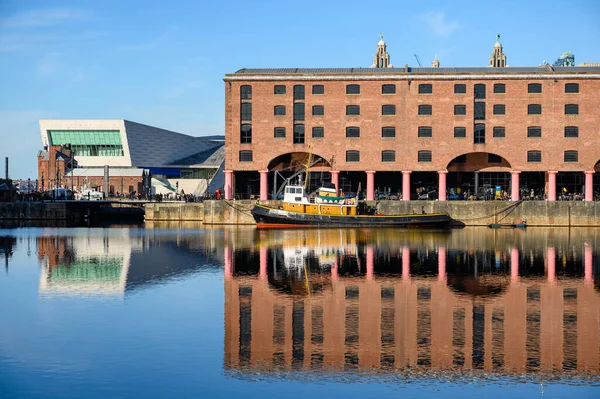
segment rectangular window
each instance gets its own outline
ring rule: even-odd
[[[394,84],[385,84],[383,85],[382,86],[382,94],[395,94],[396,92],[396,85]]]
[[[495,104],[493,107],[493,114],[496,115],[505,115],[505,105],[503,104]]]
[[[324,93],[324,85],[313,85],[312,88],[312,94],[315,95],[323,95]]]
[[[454,137],[457,138],[465,138],[466,136],[466,127],[454,127]]]
[[[541,151],[533,150],[527,152],[527,162],[532,163],[538,163],[542,161]]]
[[[303,103],[294,103],[294,120],[299,121],[303,121],[305,118],[305,104]]]
[[[570,162],[578,162],[578,151],[570,150],[566,150],[568,151],[564,151],[564,161],[565,163]]]
[[[241,125],[240,134],[240,143],[243,144],[251,144],[252,142],[252,125],[250,124],[243,124]]]
[[[493,129],[493,137],[496,138],[504,138],[505,136],[505,127],[501,126],[495,126]]]
[[[579,111],[578,104],[565,104],[564,111],[566,116],[567,115],[578,115],[579,113]]]
[[[532,83],[528,84],[528,93],[542,93],[542,84],[538,83]]]
[[[541,104],[529,104],[528,107],[528,114],[531,115],[541,115],[542,113],[542,108]]]
[[[475,102],[474,105],[474,119],[477,120],[485,120],[486,118],[486,103],[484,102]]]
[[[312,137],[315,138],[323,138],[324,136],[324,127],[313,127],[312,130]]]
[[[565,93],[579,93],[579,84],[577,83],[569,83],[565,84]]]
[[[304,100],[305,98],[305,86],[303,85],[295,85],[293,88],[293,96],[294,100]]]
[[[349,150],[347,151],[346,152],[346,162],[360,162],[360,152],[358,151],[353,150]]]
[[[360,128],[358,127],[346,127],[346,137],[349,138],[356,138],[360,137]]]
[[[286,128],[284,127],[275,127],[274,130],[274,138],[285,138],[286,136]]]
[[[499,83],[495,84],[494,85],[494,89],[493,89],[495,94],[504,94],[506,89],[505,88],[505,84]]]
[[[276,105],[278,106],[274,106],[274,115],[277,116],[285,116],[286,114],[286,106],[282,105]]]
[[[466,153],[462,155],[458,156],[454,158],[451,162],[454,163],[461,164],[465,164],[467,161]]]
[[[391,150],[386,150],[382,151],[382,162],[395,162],[395,151]]]
[[[578,136],[578,127],[576,126],[566,126],[564,129],[564,137],[569,138],[577,138]]]
[[[474,144],[485,144],[485,124],[475,124],[474,129]]]
[[[486,85],[484,84],[475,84],[474,87],[474,98],[477,99],[485,99],[486,97]]]
[[[428,150],[420,150],[422,151],[418,151],[418,162],[432,162],[432,152]]]
[[[423,137],[428,138],[432,137],[432,127],[428,126],[419,126],[418,129],[418,137]]]
[[[246,103],[241,103],[241,120],[244,121],[248,121],[252,120],[252,103]]]
[[[253,160],[252,151],[248,150],[241,150],[243,151],[239,151],[239,161],[242,162],[252,162]]]
[[[454,115],[466,115],[466,105],[454,105]]]
[[[396,136],[396,131],[395,127],[382,127],[382,137],[385,138],[392,138]]]
[[[382,105],[382,115],[394,115],[396,114],[396,110],[395,105]]]
[[[466,94],[466,84],[455,84],[454,87],[454,93],[457,94]]]
[[[495,154],[488,154],[488,163],[500,163],[502,162],[502,158],[499,156]]]
[[[315,116],[323,116],[324,114],[324,106],[322,105],[316,105],[312,107],[312,115]]]
[[[346,108],[346,115],[351,116],[356,116],[360,115],[360,106],[358,105],[347,105]]]
[[[538,138],[542,137],[542,128],[539,126],[529,126],[527,129],[527,137],[532,138]]]
[[[354,84],[350,84],[346,86],[346,94],[360,94],[360,85]]]
[[[284,85],[275,85],[274,88],[274,93],[275,95],[282,94],[286,94],[286,86]]]
[[[295,126],[294,124],[293,137],[293,143],[296,144],[304,144],[305,142],[305,126],[302,124],[296,124]]]
[[[419,94],[432,94],[432,85],[430,84],[419,84],[418,91]]]
[[[419,105],[418,108],[418,115],[432,115],[432,106],[430,105]]]
[[[241,100],[251,100],[252,98],[252,86],[247,85],[243,85],[240,89],[240,96]]]

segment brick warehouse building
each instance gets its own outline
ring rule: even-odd
[[[360,182],[368,200],[383,192],[402,193],[403,199],[416,198],[417,191],[430,192],[429,198],[444,200],[453,193],[505,190],[515,200],[531,190],[553,202],[562,193],[585,193],[585,200],[593,200],[595,171],[600,169],[600,111],[597,105],[600,100],[600,67],[506,67],[506,57],[498,40],[495,44],[488,68],[440,68],[436,58],[432,68],[391,68],[385,44],[380,40],[373,68],[275,69],[243,69],[225,76],[226,114],[225,194],[227,198],[259,193],[262,200],[278,193],[284,178],[291,176],[310,152],[319,161],[312,170],[309,182],[313,188],[322,181],[331,181],[344,192],[355,192]],[[599,179],[595,191],[600,191]]]

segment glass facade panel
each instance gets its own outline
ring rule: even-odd
[[[75,156],[124,156],[123,147],[119,130],[48,130],[49,145],[61,145],[70,144],[73,151],[75,151]]]

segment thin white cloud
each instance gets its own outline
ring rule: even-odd
[[[52,9],[43,9],[31,10],[20,13],[4,18],[0,19],[0,29],[21,29],[47,27],[59,25],[70,22],[84,20],[88,18],[88,14],[85,10],[77,9],[56,8]]]
[[[442,37],[447,37],[457,30],[461,28],[460,24],[456,21],[448,21],[445,12],[428,12],[430,13],[423,14],[420,19],[424,21],[427,25],[431,34],[435,36]]]

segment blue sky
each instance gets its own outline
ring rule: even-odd
[[[437,53],[442,66],[486,66],[497,34],[501,34],[509,66],[535,66],[545,61],[552,62],[564,51],[570,50],[576,55],[576,62],[600,62],[600,2],[596,0],[494,1],[428,1],[424,2],[386,1],[224,1],[52,1],[0,0],[0,157],[11,156],[11,178],[24,178],[36,176],[36,152],[41,148],[38,119],[127,119],[196,136],[224,134],[224,75],[245,67],[367,67],[371,65],[380,31],[384,33],[392,63],[398,66],[417,64],[412,54],[418,54],[426,66]]]

